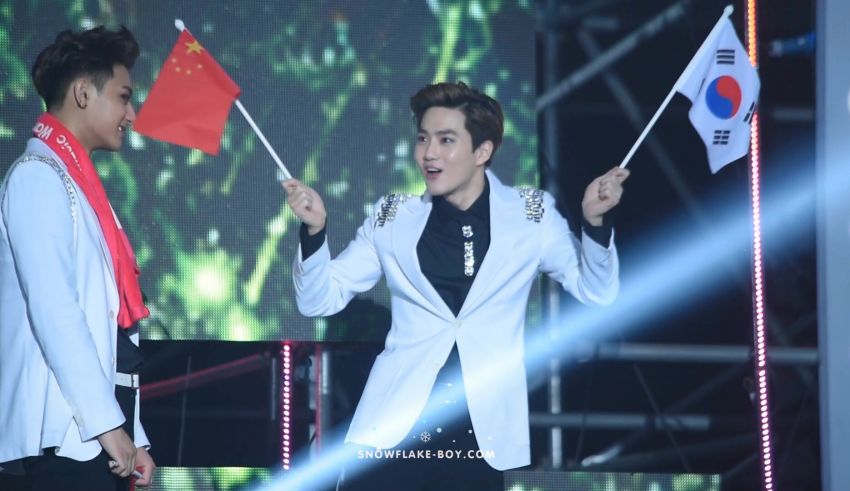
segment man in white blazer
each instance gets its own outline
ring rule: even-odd
[[[503,185],[487,167],[502,140],[503,116],[497,101],[461,83],[428,85],[410,99],[418,129],[415,157],[426,183],[427,193],[416,197],[389,195],[379,201],[349,246],[333,260],[323,234],[327,215],[320,195],[294,179],[284,183],[290,207],[303,222],[301,244],[293,269],[298,308],[306,316],[326,316],[340,311],[356,294],[370,289],[384,274],[391,294],[392,324],[382,353],[377,357],[348,432],[346,442],[379,449],[404,448],[420,437],[423,442],[445,431],[443,426],[420,432],[421,423],[437,418],[435,400],[446,398],[436,389],[461,385],[459,417],[472,423],[470,429],[456,427],[446,445],[458,444],[465,434],[474,435],[471,448],[490,465],[476,468],[467,459],[442,463],[395,460],[387,467],[401,467],[405,471],[387,479],[373,472],[362,485],[376,488],[399,477],[418,484],[410,489],[498,489],[501,481],[487,476],[488,471],[516,468],[530,464],[526,377],[523,359],[523,330],[529,292],[538,273],[546,273],[582,302],[603,305],[613,302],[618,290],[618,261],[609,226],[602,217],[619,202],[628,170],[616,168],[590,183],[583,198],[584,232],[580,241],[573,235],[549,194],[533,189],[520,190]],[[463,376],[452,378],[444,373],[449,364]],[[440,477],[440,467],[452,468]],[[413,478],[417,468],[428,470]]]
[[[0,468],[23,471],[28,485],[35,490],[81,490],[92,491],[128,489],[130,475],[137,467],[143,476],[135,482],[140,485],[149,485],[155,464],[145,449],[150,445],[138,417],[138,377],[117,372],[123,347],[137,357],[138,331],[135,322],[146,313],[135,278],[135,261],[96,176],[89,154],[95,149],[118,150],[135,115],[130,100],[132,85],[128,71],[138,55],[138,46],[128,30],[110,31],[102,27],[79,33],[63,32],[39,56],[33,68],[33,80],[49,111],[40,117],[23,154],[10,168],[0,188]]]

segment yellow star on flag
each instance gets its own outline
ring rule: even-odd
[[[187,46],[187,50],[186,54],[197,53],[199,54],[203,49],[199,42],[196,40],[194,40],[190,43],[183,43]]]

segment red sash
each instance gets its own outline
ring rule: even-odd
[[[118,324],[125,328],[131,327],[136,321],[149,315],[149,311],[144,304],[138,278],[140,273],[132,247],[127,236],[119,224],[110,204],[99,177],[89,155],[76,138],[58,119],[47,112],[39,117],[33,130],[34,136],[45,142],[64,162],[71,177],[82,191],[95,212],[111,256],[120,300],[120,307],[117,319]]]

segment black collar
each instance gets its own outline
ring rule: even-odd
[[[484,188],[479,196],[467,210],[461,210],[449,203],[446,199],[441,196],[436,196],[432,197],[433,209],[433,213],[440,223],[446,223],[454,220],[462,222],[472,219],[485,223],[489,221],[490,216],[489,197],[489,182],[485,175],[485,184]]]

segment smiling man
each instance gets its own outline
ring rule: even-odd
[[[138,320],[148,315],[138,282],[138,266],[128,240],[113,211],[90,156],[96,150],[118,151],[136,114],[131,104],[132,84],[129,72],[139,54],[138,44],[126,27],[113,31],[100,27],[81,32],[62,31],[38,56],[32,68],[32,80],[48,111],[37,119],[24,153],[10,168],[0,188],[0,469],[24,474],[29,489],[36,491],[113,491],[129,489],[132,471],[140,469],[139,485],[150,485],[154,465],[138,415],[138,371],[143,357],[138,349]]]
[[[502,471],[530,464],[526,377],[523,361],[523,331],[529,290],[539,273],[546,273],[582,302],[603,305],[613,302],[618,290],[618,262],[610,228],[602,217],[619,203],[628,170],[615,168],[588,184],[582,204],[584,219],[582,239],[575,238],[549,194],[535,189],[517,189],[503,185],[489,168],[503,137],[503,114],[497,101],[461,83],[427,85],[409,101],[418,126],[415,157],[428,189],[423,196],[387,195],[379,201],[348,247],[332,260],[325,238],[326,210],[319,194],[296,180],[284,181],[290,207],[302,221],[301,245],[293,270],[298,307],[305,316],[327,316],[342,310],[355,294],[371,289],[384,274],[392,297],[392,325],[382,353],[376,359],[345,441],[360,448],[359,458],[374,456],[372,449],[396,449],[395,457],[352,479],[352,467],[340,482],[342,489],[398,489],[425,490],[503,490]]]

